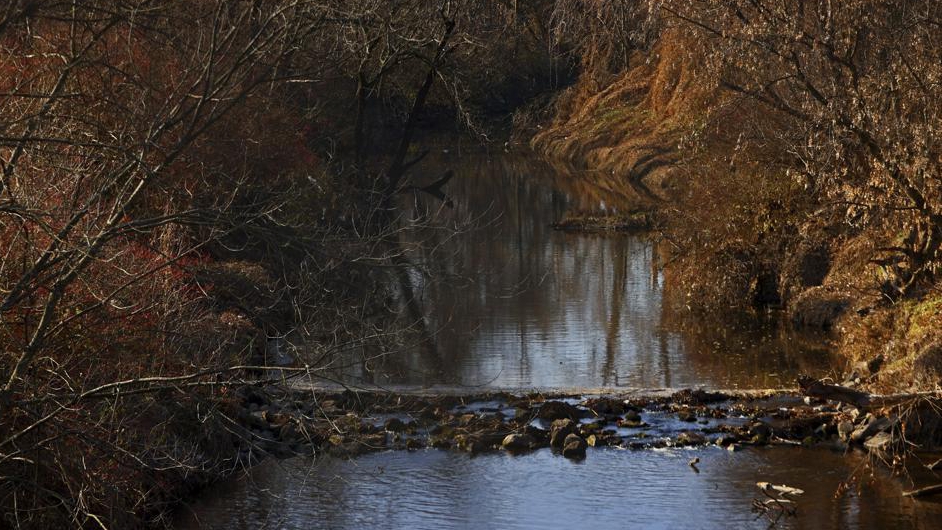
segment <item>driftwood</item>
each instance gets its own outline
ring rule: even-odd
[[[773,492],[781,496],[788,495],[800,495],[804,494],[804,490],[803,490],[785,485],[775,485],[768,482],[759,482],[755,485],[761,490],[765,492]]]
[[[921,488],[911,491],[902,493],[904,497],[919,497],[931,495],[938,494],[942,493],[942,484],[938,484]]]
[[[939,393],[933,392],[905,393],[885,395],[871,394],[846,387],[825,383],[807,376],[800,376],[798,380],[799,387],[804,395],[811,397],[836,401],[852,405],[863,410],[878,409],[897,405],[921,398],[928,398],[939,397]]]
[[[783,516],[795,517],[797,514],[797,507],[794,501],[785,497],[792,496],[798,496],[804,494],[803,490],[784,485],[777,485],[767,482],[759,482],[755,484],[765,496],[765,500],[753,499],[752,506],[752,511],[760,517],[764,515],[769,521],[771,526],[775,526]]]

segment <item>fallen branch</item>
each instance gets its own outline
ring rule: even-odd
[[[936,485],[920,488],[912,491],[904,492],[901,494],[905,497],[919,497],[933,495],[942,493],[942,484],[937,484]]]
[[[807,376],[800,376],[798,380],[798,384],[803,394],[810,397],[831,400],[853,405],[859,409],[866,410],[883,408],[897,405],[921,398],[938,398],[939,394],[935,392],[906,393],[886,395],[876,395],[837,385],[828,384]]]

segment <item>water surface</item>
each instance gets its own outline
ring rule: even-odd
[[[764,498],[755,484],[761,480],[805,489],[797,501],[797,517],[781,519],[779,528],[810,529],[938,529],[942,523],[942,503],[901,498],[902,483],[878,468],[872,478],[864,466],[867,457],[857,454],[846,456],[823,449],[759,449],[733,453],[715,447],[694,450],[593,450],[584,462],[575,462],[553,455],[548,449],[516,458],[503,453],[475,457],[436,450],[371,454],[351,461],[298,459],[262,464],[245,477],[206,498],[181,520],[181,528],[230,529],[428,529],[621,528],[690,529],[769,528],[769,521],[751,512],[752,499]],[[835,495],[854,474],[866,476],[863,483],[855,482],[843,494]],[[700,457],[699,474],[687,465],[693,456]]]
[[[420,299],[434,347],[411,343],[382,356],[377,351],[353,352],[336,360],[334,374],[349,382],[370,385],[437,385],[509,388],[678,388],[701,385],[713,388],[763,388],[791,386],[799,373],[826,374],[833,360],[819,342],[803,342],[785,334],[770,322],[745,324],[726,315],[679,332],[685,313],[664,303],[663,277],[657,266],[656,249],[651,237],[624,235],[583,235],[555,231],[551,225],[573,212],[616,213],[627,208],[617,194],[591,187],[588,175],[564,174],[532,159],[479,153],[460,158],[441,153],[412,178],[419,184],[433,182],[448,168],[456,173],[445,189],[455,202],[453,210],[422,194],[404,200],[405,218],[431,221],[431,228],[410,231],[401,239],[412,264],[411,287]]]
[[[407,206],[410,217],[436,219],[433,228],[412,232],[402,241],[416,267],[410,283],[421,298],[428,330],[433,331],[434,347],[406,346],[384,356],[359,351],[341,358],[333,370],[347,381],[365,386],[412,385],[521,388],[651,388],[701,386],[713,388],[761,388],[790,386],[797,373],[824,374],[834,369],[828,350],[768,324],[745,325],[728,314],[684,331],[675,324],[683,315],[667,307],[653,243],[642,237],[572,235],[551,230],[550,225],[572,210],[611,211],[620,207],[615,194],[593,189],[577,176],[561,175],[540,164],[511,157],[475,156],[459,159],[444,157],[427,166],[416,182],[431,182],[448,167],[457,172],[447,189],[457,204],[453,210],[421,200]],[[264,462],[245,477],[207,491],[181,513],[179,528],[276,529],[659,528],[768,528],[768,521],[751,512],[752,500],[762,496],[754,483],[763,480],[805,489],[798,503],[798,517],[781,521],[782,528],[833,529],[942,528],[942,504],[902,498],[900,492],[913,484],[868,466],[865,455],[844,455],[824,449],[771,448],[735,452],[709,447],[694,450],[636,450],[592,449],[584,462],[572,462],[544,450],[517,458],[502,453],[474,457],[435,450],[376,453],[348,461],[325,457]],[[700,458],[699,474],[686,464],[695,456]],[[433,243],[431,254],[411,242]],[[465,230],[468,219],[474,219],[478,230]]]

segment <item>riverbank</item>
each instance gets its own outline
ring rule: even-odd
[[[368,481],[351,470],[334,476],[330,471],[349,459],[353,468],[371,469],[378,462],[377,479],[383,479],[383,468],[389,465],[390,480],[399,483],[392,461],[438,461],[434,468],[407,468],[411,476],[433,478],[444,462],[486,462],[493,455],[514,458],[515,464],[541,476],[559,465],[546,460],[572,461],[571,473],[598,460],[614,466],[612,451],[626,451],[633,454],[617,466],[578,486],[567,496],[572,503],[575,490],[594,490],[590,484],[610,485],[612,472],[646,481],[644,461],[671,455],[673,473],[687,469],[688,476],[723,474],[717,467],[717,452],[729,455],[723,467],[739,469],[747,462],[777,454],[775,470],[756,466],[754,473],[760,479],[812,490],[816,498],[797,499],[801,521],[824,525],[820,515],[808,515],[810,507],[874,488],[873,477],[885,474],[884,464],[908,479],[893,478],[896,499],[939,483],[937,475],[921,466],[938,461],[940,452],[894,452],[906,427],[897,418],[838,403],[806,399],[800,393],[783,391],[719,392],[696,390],[574,394],[499,392],[430,393],[422,389],[394,391],[330,391],[307,388],[267,387],[241,393],[240,425],[258,442],[242,459],[255,466],[247,475],[286,497],[273,505],[254,493],[238,493],[223,505],[206,500],[230,496],[217,486],[186,501],[196,515],[209,518],[198,524],[186,523],[183,528],[216,528],[229,523],[232,501],[241,506],[243,494],[263,502],[238,516],[240,523],[286,517],[298,525],[309,524],[312,514],[296,505],[330,503],[331,495],[316,494],[299,501],[292,469],[325,488],[333,481]],[[856,462],[847,473],[823,488],[807,488],[808,472],[798,459],[828,460],[828,475],[840,468],[825,455],[837,455],[838,462]],[[745,490],[724,501],[733,506],[749,502],[751,496],[768,499],[757,491]],[[360,503],[345,516],[358,519],[369,514],[369,503]],[[529,486],[523,490],[536,495],[531,502],[539,502],[539,490]],[[423,506],[434,502],[423,488]],[[696,499],[690,499],[692,510],[701,507]],[[897,501],[880,499],[881,506]],[[625,500],[638,503],[637,494]]]
[[[834,179],[803,153],[796,157],[793,142],[816,124],[795,121],[755,92],[732,91],[726,78],[735,64],[724,71],[711,62],[728,43],[691,22],[703,13],[678,8],[687,19],[667,13],[652,15],[657,31],[629,53],[620,67],[613,70],[602,47],[583,64],[580,78],[543,112],[550,117],[530,133],[529,145],[547,157],[585,170],[603,185],[631,199],[635,210],[645,211],[653,236],[661,242],[661,260],[667,280],[666,296],[675,306],[688,308],[692,318],[728,311],[757,312],[781,308],[793,327],[827,332],[847,362],[843,376],[859,378],[862,383],[879,392],[930,390],[942,382],[942,292],[933,242],[938,237],[921,235],[922,227],[938,225],[938,221],[919,221],[871,196],[855,194],[853,181],[877,170],[848,163],[843,177]],[[606,219],[601,223],[567,222],[569,228],[622,225]]]

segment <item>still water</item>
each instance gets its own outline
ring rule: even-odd
[[[473,155],[461,158],[444,154],[415,179],[420,183],[432,182],[449,167],[457,173],[446,189],[455,202],[454,210],[421,199],[405,202],[408,217],[435,220],[431,227],[409,232],[402,241],[415,268],[410,281],[425,310],[425,331],[433,343],[407,344],[380,357],[374,352],[350,352],[329,367],[334,376],[364,387],[408,385],[486,388],[762,388],[790,386],[798,373],[822,375],[836,371],[827,350],[767,324],[746,325],[720,314],[712,323],[686,328],[664,302],[663,279],[656,266],[655,245],[639,237],[566,234],[549,227],[569,211],[611,211],[620,207],[617,193],[593,188],[577,175],[562,175],[538,163],[506,156]],[[768,522],[750,511],[752,500],[761,496],[754,483],[765,480],[806,490],[798,502],[798,517],[781,520],[782,528],[942,528],[942,504],[901,498],[900,491],[911,484],[878,468],[867,468],[867,456],[803,448],[751,449],[733,453],[708,446],[700,449],[638,450],[592,449],[584,462],[572,462],[545,450],[516,458],[502,453],[474,457],[435,450],[375,453],[348,461],[326,457],[266,461],[238,480],[209,489],[181,512],[177,526],[184,529],[275,529],[658,528],[768,528]],[[700,459],[699,473],[686,464],[695,456]]]
[[[328,459],[320,461],[300,459],[260,465],[248,476],[215,491],[182,518],[183,528],[232,529],[276,528],[281,529],[522,529],[526,528],[667,529],[710,529],[769,528],[769,521],[751,512],[752,499],[763,498],[754,483],[766,480],[804,489],[795,518],[783,518],[777,528],[814,529],[872,528],[877,529],[939,529],[942,522],[942,504],[913,501],[900,497],[900,484],[880,470],[835,499],[839,486],[855,472],[862,473],[865,457],[812,449],[762,449],[731,453],[714,447],[695,450],[593,450],[584,462],[573,462],[543,450],[517,458],[503,453],[474,457],[435,450],[371,454],[351,461]],[[699,474],[686,464],[694,456],[700,457]]]
[[[791,385],[798,373],[825,373],[830,367],[830,357],[817,341],[807,346],[797,336],[786,337],[772,325],[741,324],[722,314],[715,321],[680,332],[683,311],[673,312],[663,304],[663,276],[656,266],[656,246],[649,238],[621,235],[583,235],[555,231],[551,225],[572,212],[614,213],[623,206],[617,193],[592,187],[586,175],[562,174],[531,159],[476,154],[458,159],[445,154],[425,165],[415,181],[421,184],[433,182],[448,168],[456,173],[445,189],[455,202],[453,210],[423,196],[403,201],[406,219],[433,219],[431,228],[410,230],[401,241],[414,268],[410,282],[423,307],[432,348],[409,344],[378,358],[376,351],[354,351],[333,361],[333,375],[364,386],[433,385],[503,388],[680,388],[700,385],[715,388],[774,388]]]

